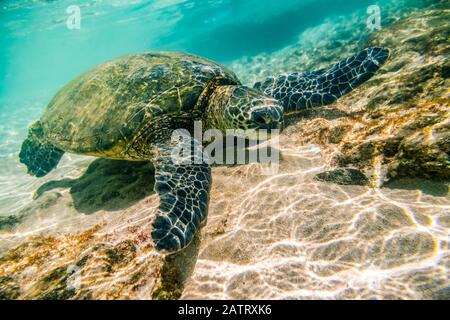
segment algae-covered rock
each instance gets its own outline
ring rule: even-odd
[[[87,299],[175,299],[180,296],[186,279],[192,271],[196,260],[199,242],[198,238],[184,251],[167,257],[157,252],[152,245],[149,231],[154,208],[149,200],[144,201],[120,213],[110,222],[97,225],[80,233],[49,236],[37,236],[29,238],[0,256],[0,299],[42,299],[46,300]]]
[[[12,216],[8,216],[4,217],[0,216],[0,230],[10,230],[15,226],[21,223],[23,216],[17,215],[10,215]]]
[[[20,290],[18,285],[14,280],[14,279],[8,276],[1,276],[0,279],[0,300],[9,300],[16,299],[19,295],[20,297]]]
[[[149,238],[139,227],[131,225],[119,231],[114,229],[121,226],[113,223],[107,227],[99,225],[79,234],[69,234],[57,236],[39,236],[28,239],[18,246],[12,249],[0,257],[0,299],[102,299],[151,298],[152,293],[158,286],[162,279],[160,271],[164,266],[164,258],[156,252],[149,243]],[[144,228],[149,226],[144,222]]]
[[[391,51],[390,58],[373,79],[329,107],[318,110],[304,112],[302,117],[293,122],[293,127],[286,130],[290,134],[300,135],[303,144],[318,143],[329,156],[330,164],[342,167],[356,167],[369,172],[374,182],[382,183],[399,177],[450,178],[450,95],[448,90],[450,83],[448,75],[450,47],[448,40],[450,33],[448,26],[450,19],[450,9],[441,5],[416,12],[371,35],[370,39],[361,46],[379,46],[388,47]]]
[[[369,180],[360,170],[347,168],[340,168],[330,171],[324,172],[317,174],[315,178],[320,181],[331,182],[341,185],[356,185],[365,186],[370,184]]]

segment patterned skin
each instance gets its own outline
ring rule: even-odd
[[[344,60],[336,64],[329,70],[322,70],[310,72],[285,74],[269,78],[263,82],[259,82],[255,84],[254,88],[260,90],[269,95],[282,102],[285,114],[309,108],[328,105],[335,102],[339,98],[348,93],[365,82],[370,79],[387,59],[389,55],[389,50],[384,48],[368,48],[355,55]]]
[[[160,205],[158,209],[151,234],[157,250],[168,252],[175,252],[187,246],[193,239],[198,229],[206,223],[208,208],[210,186],[212,182],[211,173],[211,167],[204,161],[204,157],[201,151],[199,142],[185,135],[182,145],[191,152],[184,156],[180,156],[179,163],[174,163],[172,157],[172,151],[179,146],[178,141],[174,141],[161,147],[161,155],[154,160],[155,166],[155,191],[160,195]]]

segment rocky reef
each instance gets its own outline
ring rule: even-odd
[[[331,40],[329,46],[325,45],[309,53],[303,46],[299,48],[292,47],[271,57],[263,56],[253,58],[248,64],[260,61],[263,66],[269,66],[263,73],[259,72],[261,77],[286,71],[311,70],[327,67],[327,61],[338,61],[365,47],[378,46],[389,48],[391,52],[390,58],[377,75],[361,88],[342,98],[336,103],[326,108],[305,111],[290,122],[296,124],[288,128],[288,132],[302,137],[302,144],[317,143],[328,153],[330,166],[353,167],[364,170],[372,180],[373,185],[380,186],[394,178],[403,177],[417,177],[446,179],[450,178],[450,96],[449,63],[450,47],[448,43],[450,32],[448,24],[450,13],[448,3],[441,2],[424,9],[410,13],[402,19],[392,21],[389,26],[378,32],[372,33],[367,40],[358,39],[357,32],[351,37],[342,37],[342,34],[350,33],[347,24],[332,24],[331,34],[349,41],[340,45]],[[233,66],[238,70],[250,68],[245,61],[237,61]],[[321,61],[320,65],[310,61]],[[301,37],[298,44],[304,44]],[[319,27],[316,32],[322,32]],[[304,62],[299,67],[299,61]],[[255,79],[246,79],[250,82]]]
[[[106,225],[97,225],[77,235],[68,234],[56,236],[39,236],[31,238],[0,257],[0,299],[166,299],[176,299],[180,297],[183,283],[193,266],[191,261],[195,261],[198,240],[185,251],[177,255],[165,257],[157,253],[149,242],[149,216],[146,209],[142,215],[126,211],[121,214],[119,219]],[[126,228],[123,222],[121,218],[126,220]]]
[[[365,38],[354,27],[354,23],[326,23],[301,35],[299,43],[275,53],[235,61],[231,66],[247,84],[279,72],[318,69],[340,60],[367,46],[385,46],[391,49],[391,57],[377,75],[365,84],[329,107],[305,111],[294,119],[287,119],[290,125],[280,137],[281,162],[278,173],[270,176],[261,175],[261,164],[214,168],[208,222],[199,235],[186,250],[171,256],[164,256],[154,251],[149,238],[150,224],[159,200],[152,190],[151,165],[65,156],[59,167],[37,183],[15,187],[23,198],[32,188],[36,195],[17,214],[0,219],[0,299],[190,299],[194,298],[261,299],[449,299],[448,263],[450,256],[448,235],[450,230],[449,165],[450,132],[449,101],[449,30],[450,12],[446,1],[423,1],[433,3],[425,9],[389,16],[383,29]],[[305,40],[325,30],[332,34],[310,50]],[[14,170],[26,170],[17,165]]]

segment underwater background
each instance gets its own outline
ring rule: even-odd
[[[0,7],[0,299],[37,298],[172,299],[176,298],[273,299],[449,299],[450,166],[449,79],[449,54],[450,6],[448,1],[412,0],[284,0],[137,0],[83,1],[3,0]],[[131,163],[65,154],[57,169],[40,179],[27,176],[25,167],[18,162],[18,152],[30,124],[38,118],[59,88],[81,73],[102,62],[125,54],[159,50],[183,51],[203,56],[230,67],[247,86],[282,72],[318,70],[347,57],[368,46],[383,46],[391,49],[391,59],[372,80],[331,106],[305,112],[280,136],[282,159],[277,176],[258,175],[258,164],[214,168],[208,223],[191,246],[176,256],[162,257],[154,252],[147,242],[151,216],[159,202],[153,191],[151,164]],[[317,175],[338,167],[357,168],[369,178],[367,183],[342,184],[333,179],[317,180]],[[381,8],[381,27],[378,31],[367,25],[368,7],[373,5]],[[80,6],[81,24],[79,29],[67,28],[68,6]]]

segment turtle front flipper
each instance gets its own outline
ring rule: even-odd
[[[202,156],[194,150],[190,156],[180,161],[174,161],[172,152],[173,148],[166,145],[160,149],[160,157],[154,161],[155,167],[155,191],[160,195],[160,205],[157,212],[156,217],[152,225],[153,229],[151,234],[156,248],[159,251],[170,253],[178,251],[184,248],[193,240],[194,236],[204,222],[206,222],[209,198],[209,193],[211,182],[211,167],[203,161]],[[194,140],[190,143],[195,148],[200,145]]]
[[[255,88],[263,91],[267,94],[282,102],[286,113],[303,109],[327,105],[332,103],[342,96],[348,93],[371,78],[376,72],[385,62],[389,56],[389,50],[385,48],[368,48],[336,64],[330,70],[321,70],[310,72],[286,74],[269,78],[262,82],[255,83]]]
[[[52,144],[44,137],[43,129],[39,121],[36,121],[31,127],[27,138],[22,144],[19,156],[20,162],[27,166],[29,174],[38,177],[42,177],[56,167],[64,153],[65,152]]]

